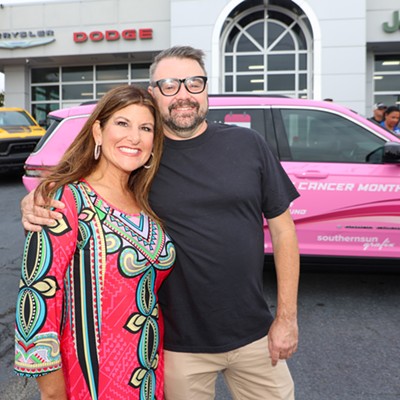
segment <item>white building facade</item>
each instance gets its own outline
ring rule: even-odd
[[[370,116],[372,105],[377,102],[400,105],[400,5],[398,0],[255,0],[132,0],[70,0],[6,5],[0,7],[0,72],[5,73],[5,105],[26,108],[39,120],[43,120],[49,111],[98,99],[113,86],[130,83],[148,86],[148,68],[157,52],[174,45],[188,45],[205,50],[210,93],[262,94],[321,99],[330,98],[364,115]]]

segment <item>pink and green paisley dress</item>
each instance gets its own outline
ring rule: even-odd
[[[131,216],[109,205],[84,180],[64,186],[57,192],[56,198],[64,202],[63,217],[54,227],[47,227],[38,233],[30,232],[27,236],[23,255],[22,270],[16,310],[15,357],[15,370],[19,375],[36,377],[63,368],[69,399],[85,400],[90,399],[147,399],[163,400],[163,324],[157,298],[158,289],[173,267],[175,256],[175,247],[160,225],[143,213]]]

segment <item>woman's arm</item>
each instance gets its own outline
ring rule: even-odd
[[[37,382],[41,395],[41,400],[68,400],[66,392],[64,377],[62,369],[58,370],[36,378]]]
[[[61,399],[67,399],[66,389],[62,371],[61,338],[65,302],[64,295],[65,291],[64,282],[67,269],[71,263],[76,245],[78,226],[78,220],[75,199],[70,188],[66,187],[61,189],[56,193],[57,198],[61,198],[67,206],[63,212],[63,218],[55,228],[46,227],[40,232],[29,232],[26,237],[22,259],[21,276],[16,307],[15,340],[15,371],[18,375],[36,378],[41,392],[41,400]]]

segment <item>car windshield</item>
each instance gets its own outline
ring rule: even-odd
[[[35,125],[35,123],[28,115],[23,112],[19,111],[3,111],[5,112],[0,112],[0,126],[30,126]]]

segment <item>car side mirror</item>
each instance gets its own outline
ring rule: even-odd
[[[400,143],[391,142],[387,142],[381,147],[368,154],[365,160],[370,163],[398,164],[400,164]]]
[[[400,163],[400,143],[388,142],[384,145],[383,159],[383,163]]]

